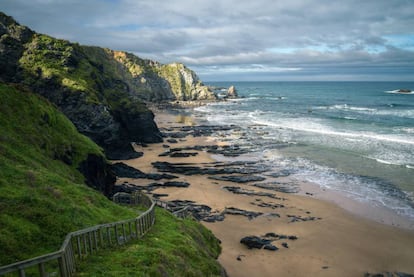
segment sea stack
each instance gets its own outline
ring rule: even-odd
[[[232,98],[230,99],[238,98],[237,90],[236,89],[234,85],[230,86],[227,92],[227,98]]]

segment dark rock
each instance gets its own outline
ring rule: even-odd
[[[265,236],[266,237],[278,238],[280,236],[272,232],[269,233],[266,233]]]
[[[238,183],[245,183],[250,182],[261,181],[265,180],[265,178],[261,176],[249,175],[241,175],[239,176],[230,175],[226,176],[211,176],[207,178],[211,179],[225,181],[233,182]]]
[[[101,192],[108,197],[112,196],[113,192],[114,185],[116,181],[116,177],[112,170],[110,165],[106,161],[104,157],[95,155],[93,154],[89,154],[86,160],[82,161],[79,165],[78,169],[85,177],[85,181],[87,185]]]
[[[394,274],[399,277],[414,277],[414,274],[405,273],[401,272],[395,272]]]
[[[288,245],[289,244],[285,242],[284,241],[281,245],[286,248],[289,248]]]
[[[275,246],[271,244],[266,244],[264,247],[265,250],[276,251],[277,251],[278,249],[280,249]]]
[[[190,184],[186,182],[170,181],[168,182],[166,182],[161,186],[166,187],[178,187],[185,188],[190,186]]]
[[[161,198],[162,197],[168,197],[169,195],[168,194],[160,193],[152,193],[152,197],[156,198],[157,199]]]
[[[203,218],[202,219],[203,221],[212,223],[214,222],[223,221],[225,218],[226,217],[222,214],[218,214],[216,215],[210,215]]]
[[[295,193],[299,192],[299,188],[298,185],[290,183],[283,183],[275,182],[272,182],[268,183],[261,183],[253,184],[253,186],[265,189],[281,192],[286,193]]]
[[[289,235],[278,234],[271,232],[267,233],[263,236],[263,237],[267,239],[272,241],[279,240],[296,240],[298,239],[297,236],[291,235],[287,236]]]
[[[153,173],[147,174],[135,168],[129,166],[123,163],[116,163],[111,166],[111,167],[114,172],[118,177],[131,178],[151,179],[152,180],[169,179],[173,179],[178,178],[177,176],[166,174],[159,174]]]
[[[299,222],[312,221],[316,220],[320,220],[322,218],[316,217],[304,217],[293,215],[287,215],[288,219],[289,217],[290,219],[289,223]]]
[[[196,166],[190,163],[180,163],[158,162],[153,162],[152,165],[159,171],[164,172],[168,172],[187,175],[207,175],[230,174],[238,173],[240,174],[244,174],[261,173],[267,169],[262,165],[248,164],[248,163],[243,166],[239,164],[227,163],[209,163],[202,167]],[[261,179],[253,179],[257,177],[244,176],[247,180],[247,178],[255,180],[262,180],[263,177],[258,177]],[[162,155],[171,155],[168,153],[176,151],[174,149],[170,149],[170,151]]]
[[[125,160],[134,159],[142,157],[144,153],[142,152],[136,152],[130,144],[126,142],[123,142],[119,143],[115,143],[111,145],[105,145],[104,147],[105,153],[108,159],[111,160]]]
[[[114,172],[118,177],[133,178],[143,178],[143,177],[145,174],[141,171],[137,169],[127,165],[124,163],[116,163],[111,166],[111,167]]]
[[[210,206],[197,204],[193,201],[185,200],[174,200],[172,201],[167,202],[168,208],[170,211],[175,212],[173,211],[178,211],[187,207],[187,212],[191,213],[192,217],[198,221],[202,220],[208,222],[224,221],[224,215],[211,213],[211,208],[209,207]]]
[[[278,172],[273,172],[268,174],[268,176],[276,178],[282,177],[286,177],[295,172],[293,172],[289,170],[282,170]]]
[[[248,211],[232,207],[228,208],[226,208],[223,213],[225,214],[236,215],[241,215],[245,216],[250,220],[251,220],[259,216],[263,215],[264,214],[260,212]]]
[[[20,81],[19,75],[20,71],[19,60],[23,54],[25,49],[23,45],[29,42],[34,34],[34,32],[28,28],[23,26],[19,26],[18,23],[14,21],[14,19],[0,12],[0,80],[7,82],[16,82]],[[16,27],[18,26],[21,28]]]
[[[265,244],[269,243],[269,241],[263,242],[261,238],[254,236],[249,236],[242,238],[240,241],[240,243],[244,244],[250,249],[254,248],[261,249]]]
[[[242,260],[241,258],[246,256],[244,255],[238,255],[236,259],[239,261],[243,261]]]
[[[177,143],[179,142],[175,139],[186,138],[184,137],[188,136],[188,133],[182,132],[175,132],[171,133],[167,133],[169,134],[167,135],[173,139],[167,140],[167,142],[173,143]],[[166,133],[165,135],[167,136]]]
[[[268,213],[264,214],[264,216],[269,217],[276,217],[280,218],[280,215],[277,213]]]
[[[256,202],[251,202],[251,204],[257,206],[261,207],[274,209],[278,208],[282,208],[286,207],[282,204],[272,203],[263,202],[260,198],[259,200],[256,200]]]
[[[267,246],[267,248],[265,249],[271,250],[277,250],[277,248],[275,249],[273,245],[271,245],[271,241],[266,239],[263,239],[259,237],[255,236],[249,236],[242,238],[240,241],[240,243],[244,244],[250,249],[254,248],[261,249]]]
[[[409,89],[399,89],[398,92],[401,93],[410,93],[413,92]]]
[[[198,153],[191,153],[185,152],[187,153],[179,152],[173,152],[175,153],[171,153],[169,156],[174,158],[181,157],[179,158],[183,157],[187,157],[194,156],[198,155]]]
[[[238,194],[242,194],[252,196],[264,196],[269,197],[275,199],[282,200],[286,200],[285,198],[281,198],[276,196],[275,194],[257,191],[250,190],[239,188],[241,187],[239,187],[226,186],[222,188],[225,189],[233,193]]]
[[[190,184],[186,182],[166,182],[164,183],[151,183],[147,185],[144,187],[147,191],[151,191],[160,188],[173,187],[182,188],[186,188],[190,186]]]
[[[136,191],[140,191],[144,190],[144,187],[132,185],[125,183],[119,185],[115,185],[113,190],[113,194],[120,192],[128,193],[132,193]]]
[[[238,145],[231,145],[231,146],[213,147],[212,147],[206,151],[209,153],[214,154],[220,154],[226,157],[237,157],[243,154],[245,154],[249,152],[249,150],[247,149],[242,148]]]

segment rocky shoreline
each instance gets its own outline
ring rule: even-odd
[[[301,191],[301,186],[294,180],[289,178],[290,173],[276,168],[270,168],[264,163],[242,158],[252,150],[233,143],[227,139],[234,132],[240,132],[238,126],[212,126],[200,124],[191,117],[191,110],[174,110],[155,109],[155,116],[164,140],[162,144],[136,145],[134,149],[145,154],[137,159],[119,161],[113,165],[118,173],[117,190],[124,191],[142,190],[165,202],[171,210],[176,211],[186,208],[187,213],[213,231],[222,242],[223,252],[219,260],[226,269],[230,276],[249,276],[253,275],[268,276],[280,275],[301,276],[308,274],[323,276],[362,276],[371,272],[414,272],[414,267],[408,262],[414,253],[406,248],[413,245],[413,233],[356,218],[332,204],[317,200],[313,196],[313,192]],[[409,254],[402,255],[398,264],[388,261],[391,253],[402,253],[409,250]],[[381,241],[385,245],[391,245],[387,238],[398,235],[399,239],[392,241],[392,248],[377,247],[375,241]],[[365,257],[358,261],[353,260],[355,256],[359,257],[358,248],[364,249],[363,253],[369,253],[370,258]],[[211,159],[213,154],[217,156],[228,157],[226,162]],[[322,247],[328,240],[330,247]],[[300,266],[296,265],[300,256]],[[372,230],[376,230],[376,234],[372,235]],[[270,250],[263,252],[259,249]]]

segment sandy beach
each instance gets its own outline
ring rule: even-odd
[[[262,215],[250,219],[246,216],[226,214],[224,221],[210,222],[201,222],[208,228],[222,241],[222,253],[218,259],[231,277],[254,276],[363,276],[367,273],[403,272],[414,274],[414,230],[409,226],[403,226],[403,220],[385,216],[384,224],[359,216],[363,206],[351,208],[345,210],[329,200],[334,194],[325,193],[322,197],[316,197],[320,192],[311,186],[304,184],[298,193],[283,193],[252,186],[253,182],[239,183],[210,179],[208,175],[188,175],[172,173],[180,178],[175,180],[190,183],[188,188],[178,188],[172,187],[155,189],[153,193],[169,195],[159,198],[164,201],[179,200],[189,200],[211,207],[213,212],[220,212],[230,207],[248,211],[258,212]],[[145,153],[141,158],[123,161],[127,165],[137,168],[145,173],[160,173],[151,163],[158,161],[173,163],[184,163],[202,167],[215,161],[214,156],[204,150],[190,150],[185,152],[198,153],[187,157],[158,156],[172,148],[180,148],[198,146],[226,145],[230,142],[215,137],[205,136],[177,138],[174,143],[167,142],[145,146],[136,145],[136,150]],[[155,111],[155,119],[162,132],[167,133],[175,128],[197,124],[194,118],[165,111]],[[246,236],[263,236],[269,233],[297,237],[296,241],[284,238],[272,241],[272,245],[278,247],[277,252],[263,249],[249,249],[239,241]],[[248,191],[273,193],[274,197],[239,194],[223,189],[227,186],[240,188]],[[144,179],[119,178],[117,184],[127,183],[138,186],[145,186],[155,181]],[[289,184],[288,177],[268,178],[283,183]],[[398,224],[406,228],[397,228]]]

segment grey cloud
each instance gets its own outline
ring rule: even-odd
[[[133,52],[145,57],[154,58],[163,62],[182,61],[211,75],[212,67],[239,67],[248,74],[255,65],[263,65],[273,69],[269,74],[277,73],[286,77],[280,68],[301,68],[301,70],[293,73],[288,70],[286,74],[305,74],[329,76],[323,72],[328,70],[337,74],[346,73],[353,68],[369,68],[371,73],[385,74],[387,69],[392,75],[401,68],[409,71],[413,69],[413,50],[397,48],[389,39],[390,35],[413,34],[414,18],[411,13],[414,9],[414,2],[403,0],[349,0],[345,1],[319,0],[298,0],[282,1],[260,0],[252,1],[236,0],[172,0],[168,1],[158,0],[147,1],[143,0],[93,0],[89,1],[77,0],[1,0],[0,10],[10,14],[23,24],[30,26],[34,30],[85,44],[96,45]],[[262,69],[259,73],[256,67],[254,74],[266,75]]]

